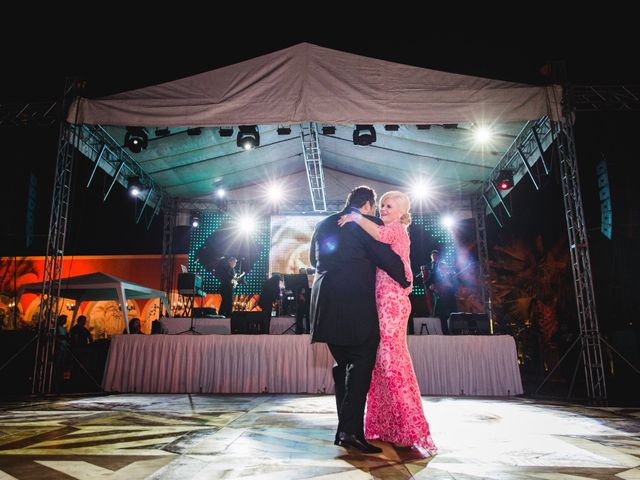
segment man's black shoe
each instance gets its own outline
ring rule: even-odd
[[[346,448],[354,448],[364,453],[370,454],[381,453],[383,450],[369,443],[363,439],[359,439],[356,435],[352,434],[348,434],[344,432],[340,432],[337,439],[335,443],[339,446]]]

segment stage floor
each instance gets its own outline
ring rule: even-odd
[[[389,445],[377,442],[385,450],[380,455],[358,455],[332,445],[335,425],[334,397],[330,395],[133,395],[129,394],[28,402],[6,401],[0,403],[0,479],[165,479],[210,479],[243,478],[278,479],[498,479],[640,479],[640,408],[593,408],[515,398],[423,397],[423,403],[440,453],[433,458],[421,458],[416,454],[397,451]]]

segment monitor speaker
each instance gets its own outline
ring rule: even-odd
[[[487,335],[491,333],[489,318],[487,314],[455,312],[457,313],[451,313],[447,321],[448,331],[449,335]]]
[[[265,316],[264,312],[252,312],[240,311],[238,312],[232,312],[230,321],[231,331],[232,334],[257,334],[261,333],[261,327]]]

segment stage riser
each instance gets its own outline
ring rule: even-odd
[[[103,387],[106,392],[140,393],[334,393],[334,386],[331,372],[333,360],[325,344],[309,344],[309,335],[152,335],[115,335],[112,341],[105,369]],[[422,395],[437,395],[509,396],[523,393],[514,339],[509,336],[449,336],[407,336],[408,345]]]

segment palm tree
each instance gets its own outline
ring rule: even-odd
[[[560,313],[564,313],[571,298],[571,273],[569,269],[569,257],[565,242],[561,239],[549,248],[545,248],[542,236],[538,235],[532,243],[521,239],[516,239],[505,245],[494,246],[490,262],[492,281],[492,301],[502,329],[512,334],[518,344],[521,364],[536,363],[537,351],[541,354],[542,369],[547,370],[554,365],[557,357],[557,347],[554,341],[554,335],[558,330],[558,318]]]

